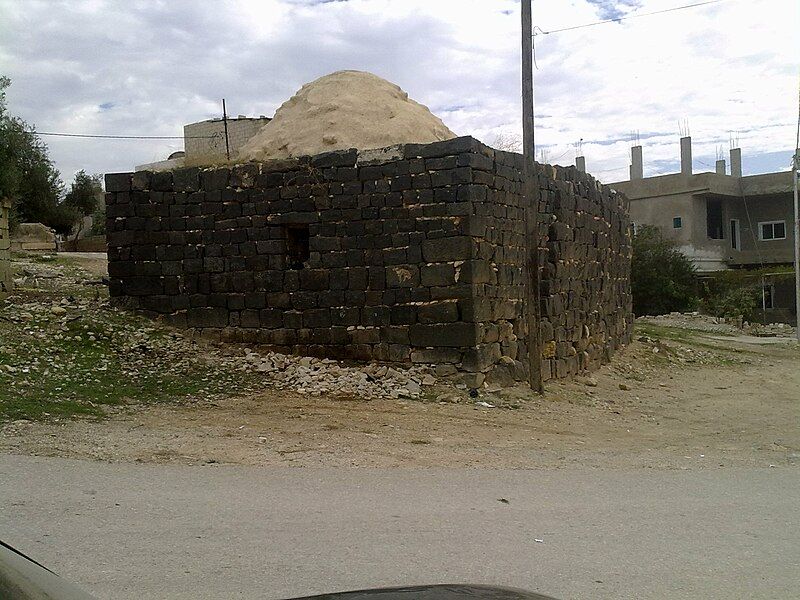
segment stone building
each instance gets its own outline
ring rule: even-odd
[[[113,301],[225,340],[263,344],[284,352],[349,359],[435,364],[440,373],[468,372],[477,385],[486,378],[503,383],[526,378],[527,324],[524,312],[526,248],[521,156],[493,150],[470,137],[423,145],[407,145],[376,151],[340,151],[296,159],[243,164],[233,167],[106,175],[110,290]],[[630,233],[626,199],[577,169],[543,166],[538,175],[540,223],[539,239],[542,366],[545,378],[563,377],[597,367],[630,339],[632,324],[630,285]]]

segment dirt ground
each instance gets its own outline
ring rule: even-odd
[[[693,365],[667,364],[638,369],[652,349],[643,342],[635,342],[625,355],[587,380],[550,384],[544,397],[533,396],[522,387],[503,394],[504,408],[487,408],[473,404],[388,400],[367,401],[304,397],[296,393],[266,390],[259,394],[207,403],[123,407],[110,413],[106,420],[75,420],[57,423],[16,422],[7,426],[0,436],[0,452],[120,461],[315,466],[465,466],[485,468],[555,468],[572,465],[596,468],[715,468],[737,465],[768,466],[800,465],[800,373],[797,349],[776,344],[761,345],[708,339],[708,343],[737,349],[742,362]],[[498,402],[491,395],[481,401]]]
[[[407,400],[367,400],[306,396],[288,391],[266,389],[258,393],[222,399],[109,407],[105,419],[73,419],[59,422],[15,420],[0,429],[0,452],[118,461],[310,466],[398,466],[403,467],[554,468],[566,467],[699,469],[732,466],[800,466],[800,350],[792,340],[728,335],[637,323],[636,341],[594,375],[565,383],[548,383],[546,395],[539,397],[522,387],[470,398],[465,390],[448,402]]]

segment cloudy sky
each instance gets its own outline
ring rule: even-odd
[[[304,83],[337,69],[369,70],[396,83],[438,115],[453,131],[492,143],[499,133],[511,138],[520,133],[519,1],[515,0],[63,0],[0,0],[0,73],[12,77],[8,108],[41,131],[130,135],[182,135],[183,124],[220,115],[220,98],[226,97],[230,114],[270,115]],[[606,182],[627,178],[631,132],[637,131],[644,148],[645,176],[677,170],[679,123],[687,122],[694,141],[695,171],[712,170],[718,150],[727,154],[731,137],[739,138],[746,173],[788,169],[794,143],[797,114],[799,1],[795,0],[728,0],[705,6],[562,32],[555,29],[690,4],[698,0],[534,0],[534,23],[549,34],[536,35],[536,142],[551,163],[572,164],[579,139],[590,171]],[[132,169],[134,165],[159,160],[183,146],[181,141],[71,139],[46,137],[53,158],[67,180],[80,168],[99,173]]]

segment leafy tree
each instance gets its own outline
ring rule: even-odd
[[[67,233],[73,225],[76,215],[74,211],[61,202],[63,187],[59,173],[48,156],[47,147],[38,137],[33,128],[21,119],[8,114],[6,104],[6,91],[11,81],[3,75],[0,79],[0,197],[12,198],[12,226],[18,222],[40,222],[53,228],[60,233]]]
[[[75,176],[70,188],[65,197],[64,204],[76,214],[79,225],[77,232],[75,233],[76,237],[80,234],[83,224],[83,218],[87,216],[94,215],[102,201],[102,191],[101,177],[98,175],[88,175],[84,170],[80,170]]]
[[[632,271],[631,278],[634,314],[639,315],[657,315],[671,312],[692,310],[697,305],[695,269],[687,257],[680,252],[674,242],[663,237],[659,228],[653,226],[645,225],[639,227],[633,239]]]

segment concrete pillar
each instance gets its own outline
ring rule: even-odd
[[[691,137],[687,136],[680,139],[681,174],[686,175],[692,175],[692,158]]]
[[[730,151],[730,164],[731,176],[738,177],[742,177],[742,171],[741,148],[732,148]]]
[[[643,179],[643,161],[642,146],[638,145],[631,148],[631,153],[630,180]]]
[[[716,173],[720,175],[725,175],[726,173],[726,161],[723,159],[721,159],[716,161]]]
[[[585,156],[578,156],[575,160],[575,167],[576,165],[578,171],[584,173],[586,172]]]

